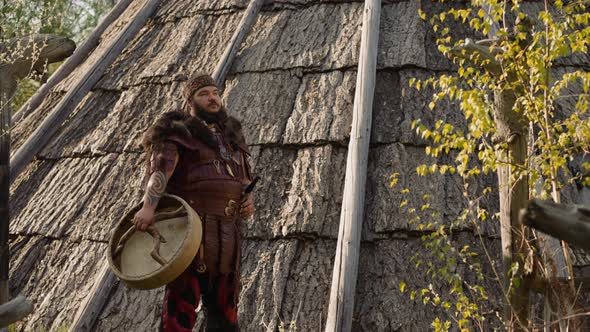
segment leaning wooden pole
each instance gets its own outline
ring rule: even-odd
[[[117,283],[117,279],[113,272],[110,269],[106,257],[103,257],[103,265],[96,278],[93,286],[89,294],[81,304],[68,331],[73,332],[78,332],[93,331],[97,319],[105,305],[108,301],[111,293],[114,287]]]
[[[214,70],[212,77],[215,79],[217,86],[221,86],[225,81],[225,77],[244,39],[245,38],[255,22],[262,5],[266,2],[263,0],[252,0],[245,11],[239,24],[223,54]]]
[[[348,150],[345,180],[337,245],[325,332],[351,331],[354,305],[354,299],[357,277],[362,225],[364,213],[365,189],[372,116],[372,109],[375,86],[378,39],[381,4],[381,0],[366,0],[364,9],[359,62],[358,66],[351,132]]]
[[[11,115],[10,98],[12,94],[0,80],[0,304],[8,302],[9,297],[8,286],[9,264],[9,246],[8,242],[9,230],[9,173],[10,169],[9,165],[10,153],[10,127]]]
[[[80,307],[69,329],[69,332],[88,331],[92,331],[96,321],[108,299],[110,293],[118,281],[109,266],[106,258],[103,258],[103,265],[95,280],[92,290]],[[253,0],[245,11],[244,16],[240,22],[238,27],[224,53],[218,62],[214,73],[212,76],[220,87],[225,80],[225,76],[235,58],[240,46],[248,32],[250,31],[264,1],[262,0]]]
[[[133,0],[119,0],[116,4],[93,31],[89,37],[84,42],[59,68],[56,72],[52,74],[48,81],[40,87],[37,91],[12,117],[12,123],[15,124],[22,120],[29,114],[33,112],[41,103],[50,91],[55,86],[72,72],[76,67],[87,59],[89,55],[96,47],[99,43],[103,33],[126,9]]]
[[[10,183],[12,183],[24,168],[46,145],[79,103],[101,77],[106,69],[116,58],[128,43],[144,25],[147,20],[151,17],[160,3],[160,0],[148,0],[141,9],[110,44],[105,51],[103,56],[92,65],[87,70],[82,77],[51,111],[47,117],[16,152],[10,162]]]

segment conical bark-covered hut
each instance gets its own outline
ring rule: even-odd
[[[247,222],[242,263],[243,286],[240,301],[241,325],[244,331],[273,331],[293,323],[299,331],[321,331],[326,318],[342,196],[348,138],[350,131],[363,9],[363,1],[278,0],[264,5],[234,60],[225,81],[223,96],[229,111],[242,120],[255,163],[255,171],[262,178],[255,195],[257,214]],[[181,107],[181,85],[187,76],[198,70],[213,71],[249,2],[245,0],[202,1],[162,0],[154,14],[117,56],[51,140],[11,185],[11,294],[23,293],[33,301],[36,311],[21,325],[24,331],[42,326],[52,330],[70,325],[84,300],[88,297],[106,261],[104,255],[112,226],[143,195],[144,157],[140,143],[141,135],[159,114]],[[417,233],[400,210],[401,195],[389,187],[389,174],[399,172],[401,185],[434,195],[432,206],[450,218],[462,209],[462,183],[451,175],[432,179],[416,177],[413,169],[425,160],[422,140],[409,127],[415,118],[432,119],[428,106],[430,95],[408,88],[410,77],[421,78],[452,70],[452,63],[438,53],[432,28],[417,15],[420,7],[429,14],[443,8],[427,1],[411,0],[406,1],[383,1],[380,23],[376,84],[365,210],[353,322],[353,331],[426,331],[436,313],[432,308],[411,300],[398,290],[401,280],[415,287],[426,287],[430,282],[409,258],[419,251],[428,254]],[[163,290],[137,291],[116,282],[109,289],[92,331],[152,331],[158,326]],[[103,34],[100,43],[85,61],[52,90],[38,109],[17,124],[12,133],[12,148],[15,152],[92,63],[103,57],[101,51],[147,1],[135,0]],[[497,229],[487,229],[481,241],[499,254],[499,242]],[[460,243],[482,246],[467,226],[458,236]],[[449,110],[440,110],[446,118],[460,117]],[[497,282],[490,280],[486,286],[496,288]],[[457,266],[457,273],[464,273],[465,267]]]

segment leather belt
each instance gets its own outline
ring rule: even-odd
[[[230,218],[233,214],[238,212],[239,206],[239,198],[230,198],[208,197],[196,197],[194,198],[189,198],[188,202],[195,211],[200,214],[215,215],[213,216]]]

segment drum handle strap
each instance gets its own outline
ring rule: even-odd
[[[154,247],[150,254],[153,259],[163,266],[167,264],[167,261],[160,255],[159,251],[161,243],[166,243],[165,239],[152,224],[146,230],[152,237],[154,241]],[[122,250],[125,243],[137,229],[135,225],[126,231],[120,239],[117,247],[114,252],[113,256],[116,257],[119,255]]]
[[[160,255],[159,251],[161,243],[166,243],[165,239],[157,230],[153,225],[147,227],[147,232],[153,237],[154,241],[154,247],[151,253],[151,257],[163,266],[168,262]],[[154,223],[160,220],[175,217],[181,216],[185,214],[181,205],[178,209],[171,211],[162,211],[155,214],[154,219],[155,219]],[[134,225],[126,231],[120,239],[117,247],[114,252],[114,257],[118,256],[122,250],[123,246],[130,237],[137,229]]]

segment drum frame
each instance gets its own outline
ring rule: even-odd
[[[175,279],[185,270],[189,267],[197,253],[202,239],[202,223],[200,217],[188,203],[178,196],[165,193],[161,198],[154,214],[158,215],[158,212],[174,206],[178,201],[187,212],[188,223],[187,232],[180,248],[172,258],[161,268],[151,273],[142,276],[134,277],[123,274],[119,268],[120,264],[119,243],[122,237],[129,237],[131,232],[130,230],[135,227],[132,223],[133,217],[142,207],[144,203],[139,203],[129,210],[125,215],[118,223],[112,233],[107,250],[107,256],[109,265],[114,274],[128,286],[132,288],[141,289],[152,289],[157,288],[169,283]],[[152,252],[152,258],[159,245],[161,238],[155,241],[156,246]],[[157,232],[150,232],[153,238]]]

